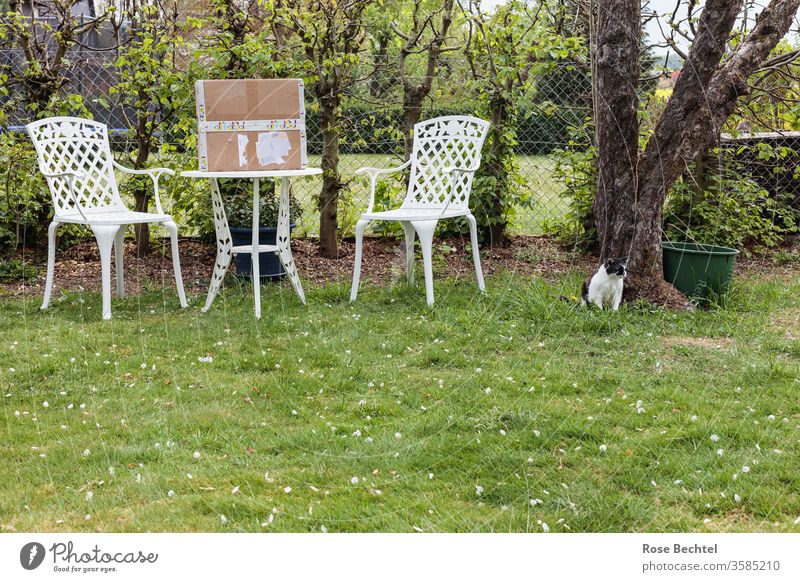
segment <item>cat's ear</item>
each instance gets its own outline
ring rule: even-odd
[[[624,266],[626,266],[628,261],[628,256],[617,259],[617,261],[618,263]]]

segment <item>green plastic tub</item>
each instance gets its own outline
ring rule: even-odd
[[[708,298],[709,291],[721,294],[726,292],[731,281],[736,256],[740,253],[737,249],[725,247],[683,242],[673,242],[663,241],[662,245],[663,251],[663,268],[665,280],[672,284],[680,291],[690,297]]]

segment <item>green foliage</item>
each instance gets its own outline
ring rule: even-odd
[[[235,180],[219,180],[219,185],[229,226],[240,228],[251,228],[253,214],[252,209],[253,199],[251,181]],[[261,186],[259,201],[259,227],[276,227],[278,222],[279,198],[274,195],[274,188],[269,188],[266,183]],[[290,196],[290,223],[296,223],[301,214],[301,209],[294,199]]]
[[[796,250],[787,250],[783,249],[778,251],[773,255],[773,259],[776,265],[781,266],[800,265],[800,253]]]
[[[537,77],[553,70],[555,64],[584,49],[583,42],[577,37],[566,37],[554,28],[551,17],[545,18],[540,11],[532,13],[529,5],[518,0],[511,0],[499,6],[491,15],[486,15],[477,7],[471,18],[477,31],[465,53],[470,64],[484,116],[490,120],[492,125],[485,149],[481,168],[475,178],[471,200],[473,211],[483,232],[501,238],[507,224],[512,220],[515,209],[530,203],[517,167],[515,151],[518,144],[517,123],[523,96],[531,90]]]
[[[52,211],[50,192],[39,171],[35,151],[26,131],[0,131],[0,250],[15,248],[21,245],[34,246],[43,244],[46,240],[46,230]],[[40,111],[41,116],[87,114],[82,97],[74,94],[53,97],[44,110]],[[9,98],[7,88],[0,86],[0,128],[6,128],[12,111],[23,106],[16,98],[3,99],[4,95]],[[70,240],[76,231],[72,229],[62,230],[61,240]]]
[[[0,282],[7,283],[18,281],[30,282],[35,281],[37,274],[37,270],[35,266],[29,262],[25,262],[20,259],[11,259],[0,262]]]
[[[753,180],[735,170],[725,168],[711,176],[709,189],[702,191],[683,180],[675,184],[669,195],[664,227],[666,239],[720,245],[742,249],[753,248],[773,247],[781,243],[787,234],[798,232],[797,218],[787,205],[789,201],[784,194],[772,195]]]
[[[564,245],[583,250],[593,249],[597,243],[597,234],[593,220],[592,207],[596,191],[596,149],[591,145],[589,132],[591,129],[590,120],[586,119],[582,125],[574,128],[568,147],[555,153],[554,178],[563,188],[559,195],[569,201],[568,211],[563,218],[544,222],[543,227],[545,232],[555,237]]]

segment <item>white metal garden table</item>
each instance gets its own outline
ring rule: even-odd
[[[315,167],[302,170],[243,171],[183,171],[181,177],[208,179],[211,185],[212,202],[217,244],[216,260],[205,305],[201,311],[206,312],[211,306],[223,280],[233,255],[239,253],[247,253],[251,255],[255,310],[255,317],[261,319],[259,253],[272,252],[277,254],[298,297],[305,304],[304,293],[292,255],[290,245],[289,182],[291,178],[318,175],[323,171]],[[253,196],[252,245],[235,245],[234,247],[218,185],[219,178],[253,179]],[[260,180],[266,178],[281,179],[276,245],[259,244],[259,202]]]

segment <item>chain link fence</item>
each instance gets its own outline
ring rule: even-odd
[[[554,65],[551,70],[535,79],[526,94],[521,96],[515,124],[516,133],[515,156],[521,192],[520,203],[512,213],[508,229],[511,234],[540,234],[546,221],[562,218],[569,203],[562,184],[554,174],[556,153],[570,147],[572,128],[581,126],[589,112],[590,86],[588,75],[569,65]],[[344,236],[351,233],[359,212],[367,206],[367,186],[354,176],[355,171],[364,166],[389,167],[401,161],[403,156],[402,103],[402,83],[397,77],[394,62],[380,68],[371,63],[357,72],[344,97],[341,115],[341,139],[339,169],[346,186],[341,195],[340,208],[340,227]],[[115,84],[117,72],[113,66],[113,52],[81,51],[72,54],[68,73],[69,83],[63,91],[81,95],[86,107],[93,117],[109,126],[116,152],[132,147],[129,131],[134,115],[115,104],[109,89]],[[422,119],[449,114],[470,114],[486,117],[474,83],[465,83],[468,73],[465,60],[456,58],[440,62],[430,95],[423,102]],[[321,182],[317,179],[296,182],[294,196],[303,211],[295,233],[300,236],[314,236],[318,229],[317,196]],[[319,166],[322,146],[319,109],[308,89],[307,124],[309,165]],[[192,152],[184,151],[184,143],[177,143],[180,159],[161,159],[156,161],[175,167],[187,167],[193,164]],[[11,126],[20,131],[28,120],[22,111],[14,111],[11,116]],[[0,52],[2,62],[13,64],[17,55]],[[182,142],[180,136],[168,135],[165,141]],[[410,81],[421,82],[421,77]]]

